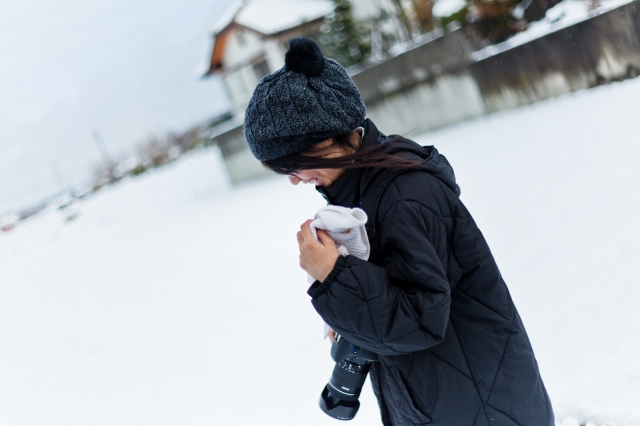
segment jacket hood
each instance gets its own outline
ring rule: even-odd
[[[440,154],[434,146],[421,146],[415,142],[405,138],[396,136],[395,138],[391,138],[387,152],[391,154],[396,154],[413,158],[418,158],[422,159],[422,164],[426,167],[426,172],[437,178],[441,181],[457,195],[460,196],[461,191],[456,182],[454,170],[444,155]],[[410,170],[399,169],[401,170],[386,169],[395,171],[397,173],[391,173],[392,177]]]
[[[328,187],[315,187],[330,204],[352,207],[360,206],[363,194],[367,192],[367,200],[378,200],[384,190],[395,177],[403,173],[414,171],[414,169],[363,168],[361,169],[348,169],[341,177]],[[379,131],[371,120],[367,119],[364,123],[365,132],[361,146],[363,148],[386,143],[385,153],[398,155],[412,159],[421,159],[425,167],[423,170],[439,179],[459,197],[460,189],[456,182],[453,169],[445,157],[439,153],[434,146],[421,146],[415,142],[398,135],[387,136]]]

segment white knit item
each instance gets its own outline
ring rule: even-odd
[[[365,226],[367,219],[366,213],[361,208],[347,208],[339,206],[329,205],[320,209],[316,214],[310,225],[311,232],[317,240],[317,229],[321,229],[326,231],[336,244],[339,252],[342,256],[352,255],[364,260],[368,259],[370,252],[370,248]]]
[[[330,205],[319,209],[310,225],[311,232],[317,241],[317,229],[321,229],[326,231],[336,244],[339,254],[343,256],[352,255],[367,261],[370,253],[370,246],[365,227],[365,225],[368,219],[366,214],[361,208],[347,208],[339,206]],[[331,329],[325,322],[324,331],[324,339],[328,336]],[[311,285],[316,280],[308,274],[308,281]]]

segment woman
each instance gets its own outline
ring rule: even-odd
[[[359,92],[342,67],[324,56],[311,39],[301,38],[292,40],[282,69],[262,79],[254,93],[245,115],[245,136],[254,155],[274,172],[289,175],[292,184],[312,182],[330,204],[364,209],[368,216],[367,230],[372,252],[369,261],[340,255],[326,233],[318,232],[320,242],[313,239],[306,221],[298,234],[301,267],[317,280],[307,291],[317,312],[331,327],[353,343],[379,354],[380,361],[372,364],[371,381],[379,403],[383,424],[395,426],[433,424],[457,426],[506,425],[553,426],[554,416],[527,334],[486,242],[460,198],[452,167],[434,147],[422,147],[400,136],[390,138],[381,133],[370,120],[365,120],[365,107]]]

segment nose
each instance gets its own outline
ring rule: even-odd
[[[288,177],[291,184],[295,185],[299,184],[302,180],[298,177],[295,175],[292,175],[288,176]]]

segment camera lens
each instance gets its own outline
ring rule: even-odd
[[[358,364],[345,360],[336,363],[331,377],[329,382],[322,392],[319,403],[320,407],[327,415],[340,420],[350,420],[354,418],[359,408],[359,403],[358,399],[370,368],[370,363]]]
[[[370,368],[370,364],[356,364],[350,361],[344,360],[336,364],[329,382],[330,388],[337,393],[342,396],[342,399],[349,400],[357,400],[360,394]]]

